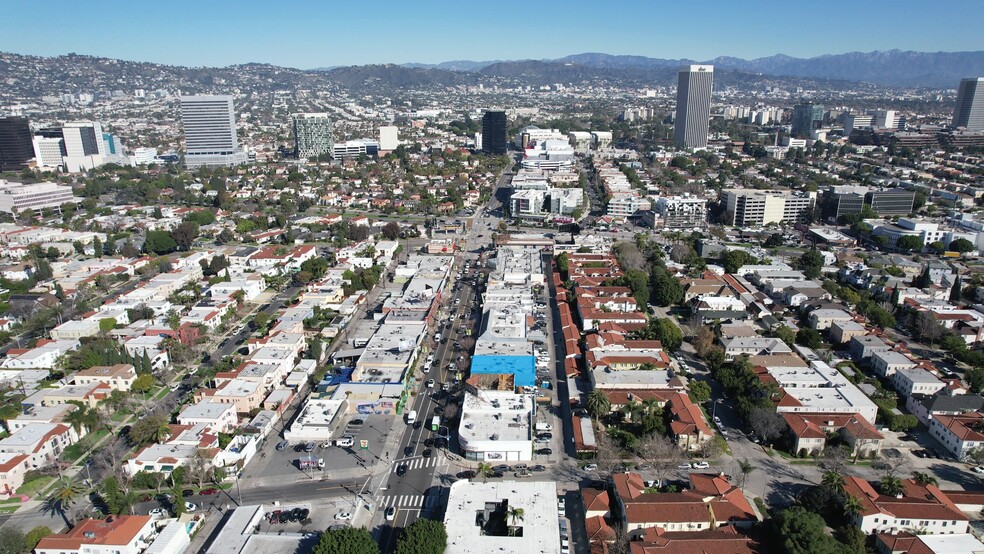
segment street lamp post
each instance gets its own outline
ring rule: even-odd
[[[723,399],[715,399],[712,405],[712,418],[713,420],[716,416],[716,407],[719,403],[723,402]]]

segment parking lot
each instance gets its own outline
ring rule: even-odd
[[[277,478],[300,479],[307,478],[320,480],[333,478],[332,473],[342,470],[365,470],[366,474],[379,460],[387,434],[397,416],[393,414],[378,414],[362,415],[346,415],[346,424],[342,426],[334,433],[333,438],[339,438],[345,435],[352,435],[354,444],[349,447],[327,446],[320,442],[315,442],[313,451],[309,453],[304,451],[304,443],[292,443],[282,451],[277,451],[276,446],[281,440],[280,436],[272,437],[266,441],[257,457],[246,469],[244,477],[264,479]],[[298,458],[309,454],[324,460],[324,469],[312,468],[303,470],[298,467]],[[368,440],[368,449],[364,450],[360,448],[361,440]],[[348,424],[353,420],[361,420],[362,424]]]

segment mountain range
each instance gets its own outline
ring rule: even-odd
[[[601,53],[582,53],[555,59],[520,61],[525,64],[541,63],[544,70],[555,64],[616,71],[634,70],[673,69],[696,63],[714,64],[716,70],[721,69],[766,75],[867,82],[897,87],[955,88],[961,78],[984,75],[984,51],[960,52],[925,52],[889,50],[888,51],[856,52],[807,58],[798,58],[781,54],[749,60],[724,56],[709,60],[667,59],[628,55],[613,55]],[[485,61],[456,60],[437,64],[404,64],[405,67],[481,73],[490,68],[518,62],[501,60]]]

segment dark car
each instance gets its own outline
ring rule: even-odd
[[[444,408],[440,406],[436,406],[434,409],[434,414],[440,416],[438,415],[443,415],[444,411]]]
[[[472,470],[465,470],[457,473],[456,477],[462,479],[471,479],[476,477],[477,473]]]
[[[182,497],[190,497],[194,495],[195,494],[193,490],[191,489],[186,489],[182,490]]]
[[[551,455],[552,453],[552,449],[548,448],[542,448],[538,450],[537,449],[537,454],[540,455]]]
[[[358,419],[354,419],[349,422],[349,425],[356,426],[362,425],[366,422],[362,419],[356,418]]]
[[[546,471],[546,466],[542,465],[535,465],[531,467],[530,466],[530,471],[537,472],[541,472]]]
[[[537,438],[543,440],[552,440],[552,433],[548,432],[537,434]]]
[[[407,464],[399,464],[397,467],[396,471],[396,475],[400,477],[405,476],[407,472],[408,468]]]
[[[310,513],[310,510],[307,508],[299,508],[300,512],[298,513],[300,514],[299,521],[303,521],[307,520]]]
[[[500,472],[505,472],[510,470],[510,466],[504,464],[500,464],[493,467],[493,471]]]
[[[288,510],[283,510],[279,515],[279,523],[284,524],[282,523],[286,523],[290,521],[290,516],[291,512]]]
[[[422,422],[418,420],[414,422],[413,427],[415,429],[420,429],[422,426]]]
[[[432,449],[428,448],[422,452],[422,456],[425,458],[427,458],[431,457],[432,453]]]
[[[426,438],[424,442],[425,447],[430,447],[434,446],[435,442],[435,438]]]
[[[448,444],[448,441],[446,437],[436,437],[433,443],[434,447],[439,448],[447,448]]]
[[[208,488],[203,490],[199,493],[202,495],[214,495],[219,493],[220,492],[218,489],[214,488]]]
[[[404,456],[411,456],[413,453],[414,449],[412,446],[408,446],[404,448]]]
[[[300,452],[304,451],[305,447],[305,445],[303,444],[296,444],[294,448],[294,452]]]

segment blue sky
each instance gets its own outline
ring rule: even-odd
[[[850,1],[758,0],[624,1],[548,0],[465,2],[421,0],[320,1],[202,0],[173,0],[169,2],[105,0],[45,0],[4,0],[0,51],[49,56],[72,53],[191,66],[221,66],[252,61],[302,68],[378,63],[437,62],[453,60],[540,59],[590,52],[704,60],[723,55],[752,58],[782,53],[798,57],[888,49],[931,51],[984,50],[984,4],[977,0],[856,0]]]

